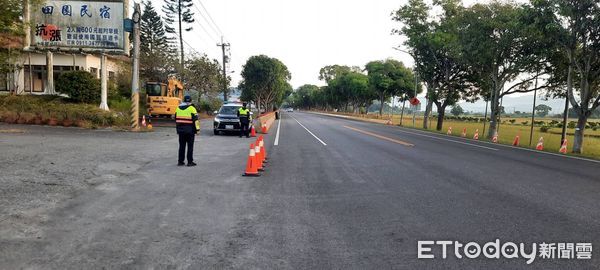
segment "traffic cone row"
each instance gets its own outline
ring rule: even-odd
[[[264,140],[262,135],[257,138],[255,143],[250,143],[250,149],[245,172],[242,176],[260,176],[259,171],[264,171],[264,167],[267,162],[267,155],[266,150],[264,146]]]
[[[543,151],[544,147],[544,138],[540,137],[537,144],[535,148],[536,150]],[[565,154],[568,152],[567,145],[567,141],[565,138],[563,142],[561,145],[559,152]],[[514,140],[512,144],[514,146],[519,146],[520,144],[520,136],[516,135]],[[491,140],[494,143],[498,143],[498,134],[496,131]],[[479,139],[479,131],[477,128],[473,137],[474,141]],[[463,128],[461,135],[461,137],[465,138],[467,136],[466,129],[467,128]],[[452,127],[448,127],[447,135],[452,135]]]

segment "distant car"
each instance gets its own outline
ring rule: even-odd
[[[222,106],[218,111],[215,111],[216,116],[214,118],[214,134],[218,135],[222,132],[240,132],[240,123],[239,119],[237,115],[238,110],[242,107],[242,104],[236,103],[227,103]]]
[[[291,108],[287,108],[283,110],[286,112],[293,112],[294,111],[293,108],[289,107]]]

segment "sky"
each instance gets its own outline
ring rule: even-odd
[[[395,0],[315,0],[293,1],[271,0],[202,0],[202,4],[217,26],[215,27],[198,0],[192,0],[199,10],[192,8],[198,23],[192,24],[194,31],[184,33],[184,40],[198,52],[206,53],[210,58],[221,59],[221,50],[216,45],[220,40],[220,33],[224,35],[225,41],[231,44],[231,55],[232,85],[237,85],[241,78],[240,74],[243,65],[250,56],[262,54],[277,58],[287,66],[292,75],[291,84],[295,88],[307,83],[321,85],[325,83],[318,80],[318,73],[321,67],[335,64],[364,67],[368,61],[392,58],[402,61],[408,66],[412,66],[413,61],[411,57],[391,48],[402,43],[401,36],[391,34],[392,28],[399,27],[398,23],[392,21],[390,14],[406,2]],[[152,0],[157,11],[163,4],[163,0]]]

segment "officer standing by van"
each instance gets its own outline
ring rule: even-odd
[[[198,131],[196,123],[198,119],[197,111],[191,102],[191,97],[187,94],[176,110],[176,127],[179,138],[178,167],[185,165],[184,160],[186,152],[186,145],[187,147],[187,166],[194,166],[198,165],[193,160],[193,152],[195,135]]]
[[[239,119],[240,123],[240,133],[239,137],[241,138],[243,134],[244,135],[248,138],[249,138],[249,126],[251,119],[250,111],[247,107],[247,103],[244,102],[242,105],[242,108],[239,108],[237,115]]]

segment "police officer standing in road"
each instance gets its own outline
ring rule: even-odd
[[[243,103],[241,108],[238,110],[237,115],[240,121],[240,139],[244,134],[248,139],[249,137],[249,126],[251,119],[250,110],[245,107],[247,107],[247,103]]]
[[[176,125],[177,133],[179,136],[179,145],[178,166],[182,166],[186,164],[184,162],[186,146],[187,144],[187,166],[196,166],[197,164],[193,162],[193,151],[195,136],[197,134],[198,130],[196,123],[198,119],[197,111],[191,102],[191,96],[186,95],[183,101],[176,110]]]

